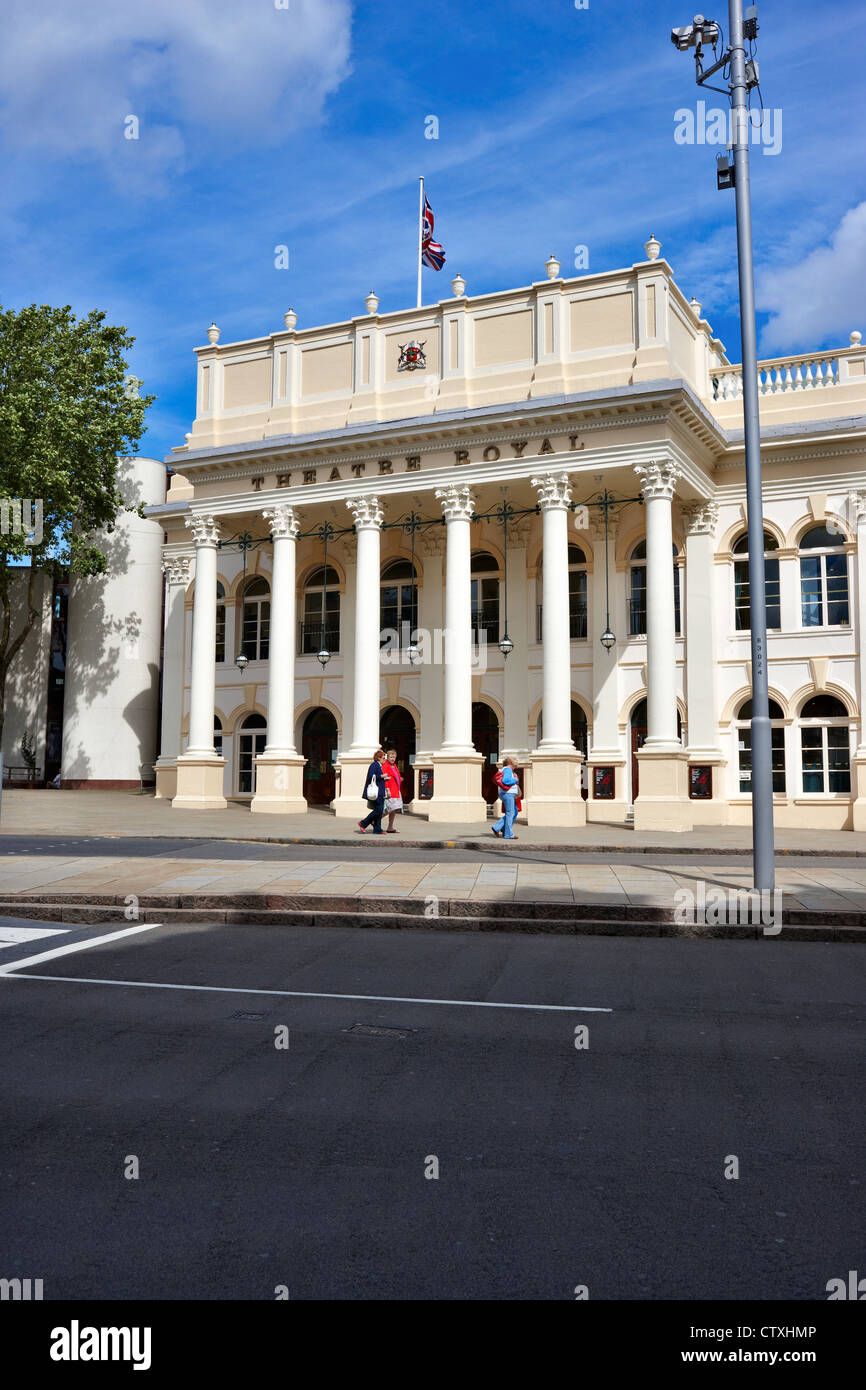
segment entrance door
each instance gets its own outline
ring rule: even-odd
[[[329,804],[335,796],[335,773],[333,765],[338,745],[337,723],[333,714],[324,707],[317,707],[308,714],[304,723],[302,735],[302,754],[306,760],[303,775],[303,793],[308,805],[318,805]]]
[[[414,721],[409,711],[403,707],[394,705],[386,708],[382,713],[380,721],[380,745],[387,752],[391,748],[395,748],[397,755],[397,765],[401,775],[403,800],[407,804],[413,800],[415,792],[415,779],[414,768],[409,761],[416,751],[416,733]]]
[[[256,777],[255,758],[264,752],[267,740],[266,721],[262,715],[254,713],[246,717],[241,726],[238,741],[238,795],[254,795]]]
[[[472,706],[472,739],[475,749],[484,755],[484,762],[482,768],[482,797],[488,804],[492,804],[498,799],[499,791],[495,782],[499,752],[499,729],[498,718],[490,706],[482,702],[475,702]]]
[[[581,768],[581,793],[584,800],[588,800],[588,772],[586,768],[586,760],[588,753],[588,729],[586,715],[581,706],[572,699],[570,708],[571,718],[571,725],[570,730],[572,742],[577,750],[583,755],[584,762]],[[543,736],[543,713],[539,713],[536,728],[536,746],[541,743]]]
[[[647,702],[644,698],[632,711],[630,722],[631,778],[631,803],[635,801],[639,792],[639,762],[635,755],[638,749],[642,748],[647,735]],[[677,709],[677,737],[681,738],[682,729],[680,711]]]

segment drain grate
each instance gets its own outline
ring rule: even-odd
[[[237,1011],[230,1016],[230,1020],[247,1021],[260,1021],[267,1018],[268,1014],[264,1012]]]
[[[417,1032],[417,1029],[382,1025],[373,1025],[357,1022],[342,1030],[346,1033],[377,1037],[382,1037],[404,1039]]]

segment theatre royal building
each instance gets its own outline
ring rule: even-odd
[[[749,822],[750,813],[750,625],[741,367],[731,363],[696,299],[686,299],[652,237],[640,262],[618,271],[564,278],[553,256],[531,285],[473,297],[458,275],[447,298],[426,307],[382,313],[373,293],[348,321],[310,327],[289,310],[280,329],[246,342],[224,342],[214,323],[197,355],[197,414],[184,444],[171,452],[167,493],[144,514],[161,528],[163,608],[160,748],[155,764],[156,794],[187,810],[222,808],[232,798],[272,817],[319,806],[358,819],[370,756],[379,745],[396,748],[409,809],[438,822],[481,824],[495,798],[494,771],[509,754],[519,766],[528,823],[561,828],[600,820],[660,831]],[[857,331],[840,348],[760,363],[767,627],[776,824],[866,830],[866,739],[860,718],[866,687],[866,350]]]

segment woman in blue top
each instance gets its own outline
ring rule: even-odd
[[[382,834],[382,818],[386,794],[386,782],[382,762],[385,757],[384,749],[379,748],[375,753],[365,778],[365,789],[363,795],[367,798],[367,789],[371,781],[375,781],[378,793],[376,800],[367,799],[367,804],[371,808],[369,814],[357,824],[362,835],[372,823],[374,834]]]
[[[520,791],[518,780],[513,770],[514,766],[512,758],[508,757],[504,761],[503,768],[497,780],[500,787],[500,796],[504,813],[500,820],[493,825],[492,829],[495,836],[503,835],[507,839],[517,839],[513,832],[513,826],[516,815],[516,801]]]

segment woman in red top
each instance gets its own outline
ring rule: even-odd
[[[396,762],[397,755],[395,749],[389,749],[386,755],[386,761],[382,764],[386,785],[386,795],[385,810],[388,815],[387,833],[398,833],[394,828],[394,819],[397,812],[403,810],[402,791],[402,778]]]

